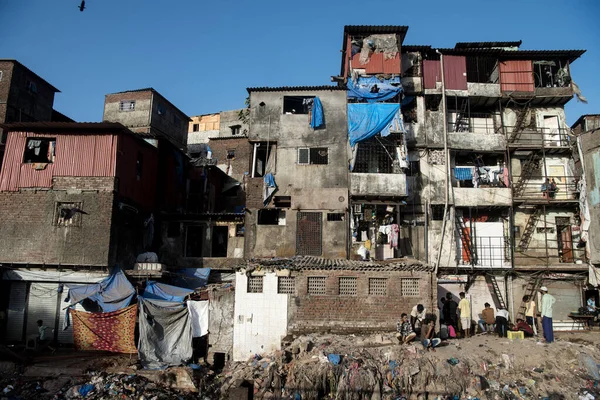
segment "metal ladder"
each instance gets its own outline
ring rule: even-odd
[[[462,248],[465,252],[468,258],[471,265],[474,266],[477,262],[477,257],[475,249],[472,244],[472,234],[466,235],[466,227],[464,223],[463,217],[455,214],[456,227],[460,237],[461,241]]]
[[[469,130],[469,123],[467,109],[468,111],[468,100],[463,100],[461,109],[457,114],[455,122],[455,132],[468,132]],[[463,127],[463,119],[465,119],[465,115],[467,117],[466,122],[466,126]],[[462,129],[465,128],[467,129]]]
[[[528,247],[540,217],[542,210],[541,208],[536,206],[533,213],[529,218],[527,222],[526,226],[520,240],[517,250],[521,252],[525,251]]]
[[[533,173],[535,165],[540,159],[539,155],[536,151],[532,151],[530,155],[522,165],[521,168],[521,173],[519,179],[513,186],[513,196],[518,197],[522,195],[524,189],[527,182],[530,178]]]
[[[523,125],[527,116],[529,112],[530,106],[529,102],[525,107],[517,111],[517,118],[513,130],[509,139],[509,142],[514,142],[523,127]]]
[[[533,297],[538,290],[541,286],[542,282],[542,278],[538,275],[531,278],[528,282],[524,292],[525,295],[529,296],[530,300],[533,300]],[[517,318],[521,318],[521,319],[525,320],[525,316],[527,309],[527,304],[521,300],[521,304],[518,310],[517,314]]]
[[[491,286],[493,293],[495,296],[498,304],[496,305],[505,309],[506,309],[506,305],[503,298],[502,294],[500,290],[495,276],[490,274],[486,276],[489,278],[489,282],[488,286]]]

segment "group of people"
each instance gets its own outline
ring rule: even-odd
[[[541,186],[541,191],[544,198],[554,199],[558,190],[557,184],[554,178],[553,177],[551,181],[548,177],[545,181]]]
[[[440,319],[440,330],[436,335],[435,326],[437,317],[433,314],[428,314],[424,306],[420,304],[414,306],[410,314],[402,313],[401,321],[397,323],[397,337],[401,344],[407,344],[418,338],[425,349],[433,349],[441,344],[444,339],[457,337],[457,332],[462,330],[464,339],[470,337],[472,328],[471,305],[464,292],[459,293],[460,300],[457,304],[451,293],[447,293],[445,297],[441,298]],[[477,325],[483,333],[495,333],[501,337],[506,337],[509,330],[518,331],[523,331],[525,336],[531,337],[537,334],[536,318],[537,314],[537,308],[534,299],[529,296],[524,296],[523,301],[526,305],[525,320],[519,318],[511,325],[508,310],[500,305],[496,311],[486,302]],[[540,313],[542,317],[542,325],[544,338],[547,343],[552,343],[554,339],[552,324],[552,309],[556,299],[548,293],[548,288],[543,286],[539,289],[542,296]]]

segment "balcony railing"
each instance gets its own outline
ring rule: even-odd
[[[514,249],[514,260],[515,266],[542,265],[583,264],[587,263],[585,248],[579,248],[578,245],[579,242],[574,240],[561,242],[561,248],[556,239],[552,240],[548,240],[548,246],[530,246],[525,250],[521,251],[517,248]]]
[[[481,134],[487,134],[502,133],[501,124],[495,122],[492,114],[486,113],[469,113],[462,118],[458,117],[456,112],[448,112],[448,132],[452,133],[467,132]]]
[[[546,178],[531,180],[521,183],[517,180],[514,184],[515,189],[513,192],[515,198],[520,199],[535,200],[546,201],[550,203],[579,199],[579,191],[578,184],[579,178],[574,176],[549,176],[546,181]]]
[[[473,266],[477,267],[494,268],[500,268],[505,267],[510,260],[510,255],[507,251],[507,238],[500,236],[476,236],[474,239],[475,248],[474,249],[474,262]],[[461,256],[459,259],[459,264],[464,265],[471,265],[471,260],[463,249]]]
[[[569,130],[565,128],[545,128],[537,127],[517,128],[513,126],[504,126],[510,144],[515,144],[542,147],[546,148],[569,147],[574,143],[569,134]]]

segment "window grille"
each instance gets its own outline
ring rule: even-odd
[[[357,173],[394,173],[394,161],[396,160],[397,146],[396,141],[384,138],[374,137],[374,138],[364,141],[359,144],[354,167],[352,172]]]
[[[326,277],[308,277],[307,282],[307,291],[309,295],[326,295]]]
[[[299,165],[324,165],[328,164],[328,148],[322,147],[317,148],[299,148],[298,151],[298,161],[297,161]]]
[[[249,276],[248,279],[247,293],[262,293],[263,291],[263,276]]]
[[[57,202],[56,205],[54,221],[54,225],[67,227],[70,226],[81,226],[82,220],[82,212],[74,210],[81,210],[82,204],[81,202]]]
[[[387,293],[387,278],[369,278],[369,295],[382,296],[386,295]]]
[[[135,100],[131,100],[133,101],[121,101],[119,105],[119,110],[122,111],[131,111],[135,110],[135,104],[136,104]]]
[[[328,213],[327,216],[327,220],[328,222],[337,221],[344,221],[344,213]]]
[[[339,280],[339,295],[346,296],[357,296],[357,277],[340,277]]]
[[[287,294],[294,295],[295,293],[295,277],[278,277],[278,293],[281,294]]]
[[[401,295],[409,297],[416,297],[420,296],[419,279],[413,278],[405,278],[401,280]]]
[[[322,214],[319,212],[297,212],[296,255],[309,255],[320,256],[322,253]]]

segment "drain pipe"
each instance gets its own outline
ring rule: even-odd
[[[440,58],[442,101],[443,123],[444,147],[444,156],[447,169],[445,179],[445,196],[444,215],[440,243],[437,260],[435,267],[435,273],[438,273],[443,248],[446,225],[448,217],[449,205],[449,190],[450,168],[450,157],[448,151],[447,125],[446,104],[445,81],[443,57],[440,51],[436,49],[436,53],[439,54]]]

